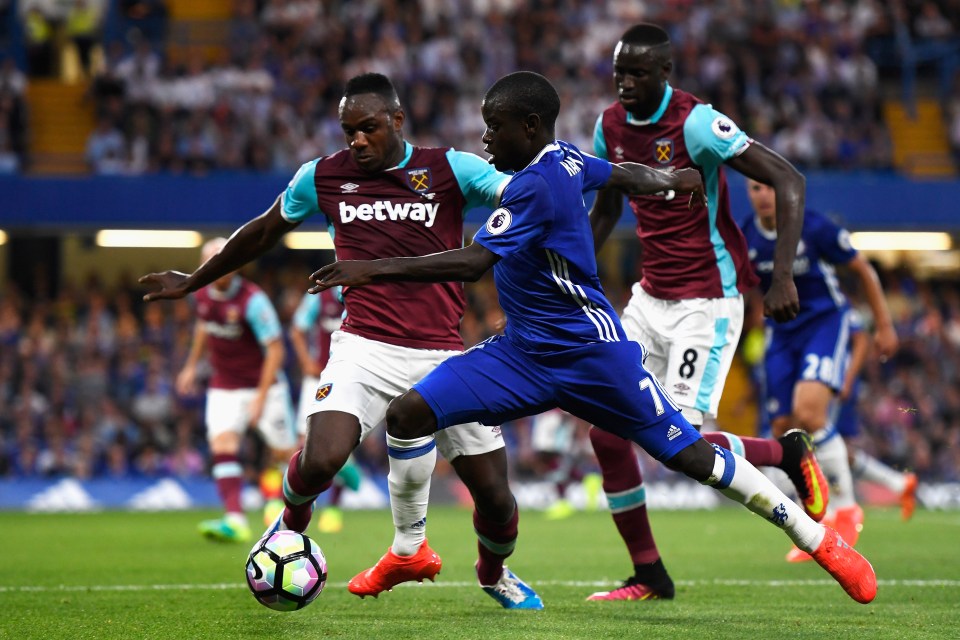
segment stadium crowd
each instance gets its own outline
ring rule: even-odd
[[[773,148],[805,167],[888,167],[891,152],[880,112],[878,66],[867,54],[867,46],[891,27],[879,2],[785,3],[747,2],[677,3],[622,3],[546,1],[532,3],[500,2],[341,3],[310,0],[238,0],[229,28],[228,47],[211,61],[195,55],[186,60],[163,58],[149,44],[139,43],[131,53],[111,45],[99,87],[120,87],[99,98],[104,122],[90,142],[109,136],[124,140],[129,171],[162,170],[201,173],[216,169],[290,172],[306,160],[338,149],[341,143],[336,109],[343,80],[364,70],[386,73],[402,90],[410,134],[422,144],[444,144],[472,152],[480,149],[481,123],[476,113],[481,94],[494,79],[519,67],[540,72],[558,82],[565,105],[558,128],[572,142],[588,148],[595,116],[610,102],[611,48],[624,24],[645,19],[669,24],[678,52],[674,82],[704,97]],[[102,166],[94,154],[90,160],[97,171],[116,171],[115,162]],[[146,163],[136,146],[146,144]]]
[[[596,115],[612,101],[611,48],[627,23],[648,19],[668,25],[677,51],[673,82],[706,98],[766,144],[804,168],[887,168],[892,150],[880,115],[881,79],[900,69],[896,47],[937,41],[940,52],[954,52],[960,30],[960,2],[860,0],[792,1],[726,0],[660,3],[551,0],[523,3],[512,0],[446,0],[342,2],[330,0],[235,0],[224,47],[209,57],[167,45],[163,1],[120,2],[126,26],[118,39],[98,27],[88,32],[103,49],[105,64],[89,82],[99,117],[87,147],[91,168],[98,173],[133,175],[151,172],[269,171],[290,174],[304,161],[343,147],[336,108],[345,78],[366,70],[391,75],[403,95],[407,133],[420,145],[445,145],[480,152],[479,96],[496,77],[519,68],[537,70],[557,82],[564,105],[557,127],[562,136],[589,150]],[[109,292],[95,280],[65,283],[53,299],[27,298],[9,284],[0,289],[0,476],[203,476],[207,465],[202,418],[203,396],[177,397],[172,386],[191,339],[193,316],[188,302],[142,305],[133,279]],[[894,466],[913,469],[925,480],[960,480],[960,295],[956,284],[921,282],[902,272],[884,272],[885,285],[904,346],[893,360],[868,366],[861,401],[866,449]],[[10,56],[0,60],[0,173],[20,170],[25,146],[24,76]],[[468,287],[470,305],[461,327],[468,346],[497,331],[502,320],[491,281]],[[255,279],[271,296],[287,325],[301,294],[301,270],[262,265]],[[524,422],[512,430],[514,466],[520,474],[536,467]],[[368,438],[359,458],[372,472],[386,469],[383,439]],[[258,465],[256,441],[250,440],[246,458],[252,478]],[[295,390],[300,376],[290,349],[286,365]],[[624,290],[607,287],[615,303],[624,304]],[[955,144],[960,150],[960,107],[956,108]],[[911,60],[922,66],[926,48],[918,46]]]
[[[422,144],[447,144],[466,151],[478,151],[481,131],[477,112],[480,95],[495,78],[518,68],[540,71],[559,85],[565,105],[558,127],[564,138],[588,147],[595,116],[610,102],[611,48],[625,24],[642,20],[667,24],[677,51],[673,83],[706,99],[766,144],[805,168],[888,168],[891,162],[890,142],[881,115],[882,81],[902,79],[904,97],[916,94],[917,73],[933,65],[939,70],[945,104],[951,94],[960,42],[960,9],[950,0],[880,2],[876,0],[715,0],[708,2],[603,2],[596,0],[479,0],[464,3],[445,0],[344,2],[333,0],[236,0],[220,46],[185,46],[167,35],[162,1],[121,2],[118,18],[99,2],[85,3],[101,11],[84,35],[103,51],[102,62],[90,84],[100,117],[87,149],[91,170],[116,175],[161,171],[203,173],[213,170],[291,171],[306,160],[336,150],[342,144],[336,112],[343,80],[364,70],[387,73],[402,91],[410,134]],[[26,26],[34,14],[54,25],[70,25],[70,16],[43,15],[45,2],[34,0],[20,14]],[[150,23],[136,20],[129,6],[149,5],[155,15]]]
[[[189,301],[143,305],[139,300],[143,292],[131,283],[107,291],[92,277],[85,283],[67,283],[52,300],[28,300],[10,286],[0,300],[0,477],[71,477],[204,476],[207,463],[203,424],[203,395],[177,396],[172,384],[187,354],[194,318]],[[867,368],[859,403],[865,429],[862,446],[895,467],[913,469],[924,481],[960,481],[960,289],[955,282],[921,282],[900,271],[882,274],[903,345],[897,356],[884,364],[874,361]],[[468,286],[468,308],[461,330],[469,346],[498,331],[503,322],[491,280]],[[287,327],[302,293],[303,265],[280,267],[261,268],[253,277],[269,293]],[[530,444],[527,420],[503,431],[511,440],[510,453],[514,470],[520,477],[539,468]],[[359,462],[373,473],[386,473],[383,438],[369,438],[359,452]],[[244,456],[251,480],[255,478],[260,464],[258,443],[251,436]],[[285,367],[296,391],[300,374],[290,348]],[[623,305],[627,294],[614,286],[610,297]],[[650,468],[651,480],[669,473]]]

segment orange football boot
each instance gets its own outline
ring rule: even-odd
[[[811,554],[814,560],[829,573],[839,583],[849,596],[858,602],[864,604],[871,602],[875,598],[877,591],[877,579],[872,565],[860,554],[843,540],[837,532],[833,529],[826,527],[825,537],[819,546]]]
[[[392,547],[382,556],[375,566],[354,576],[348,583],[348,591],[361,597],[372,596],[377,597],[379,593],[390,590],[398,584],[411,581],[422,582],[425,578],[433,581],[441,569],[442,561],[438,554],[431,549],[426,538],[414,556],[399,556],[393,553]]]

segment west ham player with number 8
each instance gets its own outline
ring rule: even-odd
[[[751,177],[778,185],[779,234],[773,283],[764,301],[765,313],[779,321],[795,316],[799,305],[790,270],[802,222],[805,179],[785,159],[745,135],[730,118],[667,82],[672,68],[670,39],[662,27],[642,23],[625,31],[614,52],[614,77],[619,99],[597,119],[594,138],[595,154],[615,162],[634,161],[662,168],[696,168],[703,175],[708,203],[689,207],[671,192],[630,197],[630,206],[637,218],[637,236],[641,246],[642,276],[633,286],[632,296],[621,317],[627,335],[648,348],[646,367],[662,382],[689,421],[699,429],[707,416],[715,416],[743,325],[743,292],[756,285],[742,234],[731,214],[723,163]],[[590,437],[601,468],[604,488],[614,521],[634,564],[634,574],[615,590],[593,593],[587,600],[644,600],[674,597],[674,586],[662,562],[648,519],[642,473],[631,442],[599,429],[591,429]],[[740,437],[724,432],[703,433],[708,441],[733,450],[757,466],[775,466],[787,472],[796,487],[809,516],[819,521],[826,514],[827,490],[808,435],[795,429],[778,440]],[[598,250],[621,216],[623,197],[615,190],[600,191],[590,215]]]
[[[142,283],[160,285],[163,290],[145,295],[145,300],[180,297],[265,253],[286,233],[311,216],[323,213],[331,229],[338,258],[364,259],[416,255],[463,247],[463,211],[475,206],[495,207],[509,178],[477,156],[447,148],[415,147],[403,139],[404,113],[390,79],[372,72],[349,79],[338,112],[348,149],[304,164],[269,210],[237,230],[220,252],[191,275],[170,271],[141,278]],[[293,455],[283,482],[285,509],[269,528],[307,529],[316,497],[327,489],[354,449],[384,418],[388,402],[464,346],[458,329],[466,300],[461,282],[430,284],[386,282],[373,287],[342,291],[346,314],[341,329],[332,336],[330,357],[317,387],[303,449]],[[507,459],[499,427],[474,425],[456,426],[423,443],[424,450],[441,450],[475,499],[474,525],[478,538],[477,576],[481,587],[506,609],[542,609],[540,596],[503,565],[517,542],[518,510],[507,480]],[[392,546],[373,569],[357,574],[347,588],[358,596],[374,596],[402,581],[433,579],[441,568],[441,558],[428,546],[425,534],[431,468],[422,468],[422,483],[412,490],[400,490],[389,477],[395,534]],[[388,437],[389,456],[406,455]]]
[[[667,172],[632,163],[617,165],[579,152],[575,147],[554,138],[554,125],[561,106],[558,94],[546,78],[532,72],[519,72],[502,77],[488,90],[481,107],[486,129],[483,140],[496,168],[517,171],[505,189],[501,203],[468,247],[417,257],[336,262],[313,273],[313,293],[336,285],[353,287],[408,280],[421,282],[474,281],[491,267],[507,322],[505,332],[448,359],[388,406],[387,433],[391,439],[390,476],[396,486],[415,491],[435,462],[433,435],[457,423],[498,424],[558,407],[622,438],[631,439],[669,467],[717,490],[783,530],[799,547],[809,552],[857,602],[868,603],[876,596],[877,578],[870,564],[833,531],[816,522],[743,457],[703,439],[644,365],[645,348],[627,337],[599,282],[590,223],[581,193],[609,185],[637,194],[669,190],[695,193],[694,202],[702,199],[700,174],[691,168]]]

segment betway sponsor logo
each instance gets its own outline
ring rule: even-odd
[[[240,324],[236,323],[221,324],[211,321],[204,322],[204,328],[207,333],[218,338],[233,340],[240,338],[243,332],[243,328]]]
[[[374,220],[381,221],[401,221],[408,220],[416,222],[423,222],[427,228],[432,227],[439,209],[439,203],[405,202],[396,204],[390,201],[377,201],[371,204],[350,205],[344,202],[339,202],[339,210],[341,222],[345,224],[355,220],[368,221]]]

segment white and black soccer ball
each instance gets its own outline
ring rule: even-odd
[[[305,607],[321,593],[327,580],[327,565],[325,557],[317,543],[306,535],[295,531],[281,530],[261,538],[251,550],[246,563],[247,584],[256,600],[268,608],[280,611],[293,611]]]

